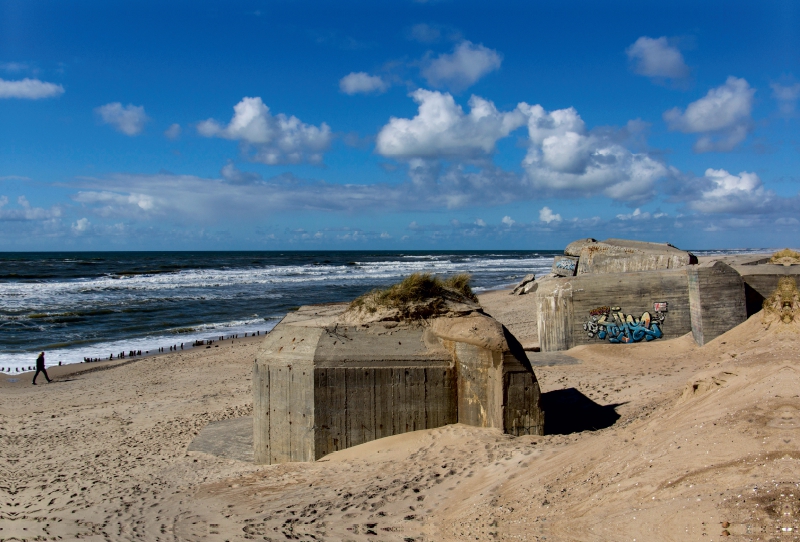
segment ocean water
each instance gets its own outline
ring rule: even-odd
[[[0,372],[16,372],[34,365],[38,352],[45,350],[47,366],[80,362],[85,358],[104,358],[133,350],[155,353],[159,349],[201,340],[270,331],[287,312],[300,305],[350,300],[376,287],[390,284],[414,272],[425,271],[445,276],[463,272],[471,273],[475,292],[512,285],[528,273],[543,274],[549,272],[556,251],[526,251],[366,252],[114,252],[0,253]]]
[[[550,271],[553,256],[562,251],[551,251],[333,252],[286,252],[112,252],[0,253],[0,372],[14,373],[34,365],[38,352],[44,350],[48,366],[81,362],[85,358],[107,358],[132,350],[155,353],[172,345],[190,345],[195,341],[270,331],[291,309],[307,304],[346,301],[377,287],[388,285],[414,272],[429,272],[443,276],[464,272],[471,273],[475,292],[511,286],[529,272],[540,276]],[[695,250],[697,256],[767,252],[775,249]]]

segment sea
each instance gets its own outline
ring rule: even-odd
[[[46,366],[79,363],[87,359],[108,359],[133,350],[153,354],[177,344],[188,348],[197,341],[267,333],[290,311],[307,304],[348,301],[375,288],[387,286],[415,272],[427,272],[444,277],[463,272],[471,274],[475,293],[512,286],[527,274],[543,275],[550,271],[554,255],[564,253],[556,250],[530,251],[377,251],[95,252],[0,253],[0,373],[17,373],[33,367],[39,351],[46,351]],[[766,252],[772,248],[722,251],[694,251],[696,255]]]

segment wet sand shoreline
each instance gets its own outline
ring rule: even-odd
[[[97,361],[73,363],[63,365],[45,366],[50,378],[54,381],[98,371],[102,371],[124,366],[144,360],[165,357],[182,352],[187,352],[197,349],[208,349],[236,343],[240,341],[244,343],[260,342],[267,334],[253,336],[216,340],[210,345],[189,346],[173,351],[168,350],[164,352],[146,353],[136,356],[129,356],[121,359],[117,358],[110,360],[105,359]],[[0,373],[0,388],[23,385],[30,385],[35,371],[27,371],[16,373]],[[41,373],[37,379],[37,385],[47,382]]]

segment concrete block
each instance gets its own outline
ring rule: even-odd
[[[634,272],[654,270],[676,269],[697,263],[697,258],[692,254],[686,251],[680,250],[668,244],[650,243],[617,239],[608,239],[602,242],[587,244],[582,247],[576,275],[589,274],[601,274]]]
[[[573,337],[574,319],[572,292],[572,281],[578,277],[559,279],[552,279],[542,282],[536,292],[534,298],[540,351],[546,352],[566,350],[572,347],[574,341]]]
[[[581,239],[568,244],[564,251],[564,255],[570,256],[579,257],[582,250],[584,246],[590,245],[597,242],[597,240],[592,238],[587,238],[585,239]]]
[[[743,278],[731,267],[722,261],[717,261],[688,267],[688,277],[691,324],[694,339],[701,346],[743,322],[747,319],[745,291]]]

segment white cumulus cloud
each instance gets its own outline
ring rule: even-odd
[[[365,94],[370,93],[382,93],[388,88],[389,84],[379,76],[373,76],[363,72],[351,72],[339,81],[340,90],[346,94],[351,95],[361,93]]]
[[[756,173],[741,172],[737,176],[723,169],[716,169],[709,168],[699,182],[703,185],[699,197],[689,203],[689,207],[695,210],[707,213],[751,213],[763,211],[768,204],[775,199],[775,194],[765,189],[761,180]]]
[[[689,68],[685,63],[681,52],[675,47],[670,45],[666,37],[654,38],[643,36],[626,49],[626,54],[632,63],[632,67],[635,73],[653,78],[668,78],[677,79],[687,77],[689,73]]]
[[[552,222],[560,222],[562,219],[561,215],[553,212],[549,207],[545,206],[539,212],[539,220],[548,224]]]
[[[0,77],[0,98],[39,99],[59,96],[65,92],[63,86],[35,79],[26,78],[21,80],[5,80]]]
[[[319,127],[304,123],[294,116],[288,116],[282,113],[273,116],[260,97],[244,97],[234,108],[234,116],[226,127],[211,118],[197,124],[198,133],[206,137],[217,137],[239,141],[254,148],[256,153],[250,157],[254,160],[270,165],[302,162],[321,163],[323,152],[329,148],[332,138],[331,128],[324,121]]]
[[[517,222],[514,220],[509,216],[504,216],[501,221],[502,223],[508,227],[514,226],[513,225]]]
[[[616,141],[609,132],[589,132],[575,108],[547,111],[539,105],[529,106],[525,105],[520,108],[528,116],[529,148],[523,163],[527,178],[535,188],[568,196],[602,194],[615,200],[630,201],[649,198],[652,194],[655,182],[668,174],[668,169],[661,163],[642,153],[633,153]]]
[[[120,132],[130,136],[135,136],[142,132],[145,124],[149,119],[146,114],[143,106],[135,106],[131,104],[124,106],[119,102],[114,102],[96,108],[95,111],[100,117],[103,123],[110,125]]]
[[[615,131],[606,129],[589,131],[576,111],[572,108],[547,112],[539,105],[531,106],[523,102],[511,111],[498,111],[494,103],[474,95],[469,101],[470,111],[466,114],[449,93],[419,89],[410,95],[420,105],[414,118],[391,118],[376,137],[376,151],[381,155],[407,161],[411,180],[414,186],[447,190],[447,204],[449,208],[462,207],[480,197],[498,202],[510,198],[529,198],[533,193],[566,196],[591,196],[601,194],[616,200],[625,201],[645,200],[653,196],[655,182],[671,172],[666,166],[644,153],[633,153],[620,143],[638,129],[640,123],[632,122],[626,129]],[[472,172],[460,162],[487,158],[495,150],[497,141],[527,123],[529,137],[528,151],[523,163],[524,177],[487,166],[479,173]],[[455,166],[444,168],[442,159],[453,161]]]
[[[422,74],[430,85],[437,87],[448,87],[456,90],[460,90],[469,87],[481,78],[491,72],[500,68],[502,61],[502,55],[495,50],[464,40],[455,47],[452,53],[440,55],[434,58],[429,58],[423,62]]]
[[[508,112],[499,112],[493,103],[477,96],[472,96],[469,101],[470,111],[467,115],[449,93],[419,89],[410,95],[419,104],[418,113],[414,118],[410,119],[392,117],[378,134],[376,148],[379,153],[387,157],[404,158],[420,157],[429,158],[454,157],[469,157],[493,152],[497,141],[525,124],[526,118],[519,108]]]
[[[78,234],[86,232],[90,225],[90,221],[85,217],[78,220],[72,224],[72,230]]]
[[[722,86],[712,89],[702,98],[688,105],[685,112],[676,107],[665,112],[663,116],[670,130],[702,134],[693,147],[696,152],[729,151],[745,139],[752,123],[751,113],[755,91],[745,79],[730,76]]]

